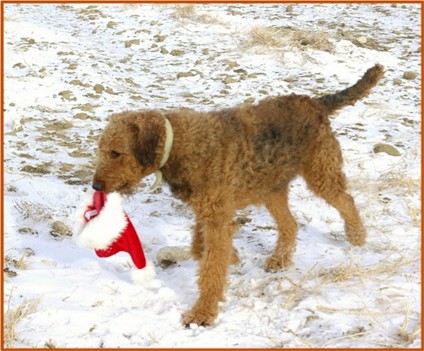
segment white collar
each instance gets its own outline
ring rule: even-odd
[[[166,117],[164,118],[165,124],[165,139],[164,148],[163,152],[162,159],[159,165],[159,169],[155,171],[156,179],[154,183],[149,189],[153,190],[158,186],[159,186],[162,180],[162,172],[159,170],[165,165],[169,158],[173,143],[173,137],[174,135],[172,126],[168,119]]]

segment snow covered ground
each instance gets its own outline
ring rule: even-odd
[[[5,4],[4,9],[5,88],[4,137],[4,218],[5,295],[6,327],[4,337],[7,347],[287,347],[400,347],[417,348],[421,346],[421,257],[420,253],[421,193],[421,57],[420,36],[421,6],[417,4],[277,4],[199,5]],[[369,233],[368,242],[363,248],[352,248],[345,239],[343,225],[337,212],[309,192],[300,178],[291,185],[290,202],[300,229],[293,267],[283,273],[266,273],[263,269],[264,260],[272,251],[276,236],[275,225],[265,209],[251,207],[239,212],[237,220],[244,224],[234,239],[242,262],[230,269],[226,297],[214,326],[184,329],[180,317],[197,298],[196,265],[192,259],[164,269],[156,264],[156,277],[145,285],[134,285],[130,279],[130,257],[124,253],[102,260],[91,250],[78,246],[70,235],[76,209],[90,188],[97,138],[110,113],[128,109],[190,107],[207,110],[254,102],[268,95],[295,93],[316,95],[339,90],[357,81],[367,68],[378,62],[386,67],[386,76],[367,99],[339,112],[332,121],[342,146],[349,183]],[[191,210],[171,196],[166,185],[150,193],[147,186],[154,180],[148,177],[137,195],[127,199],[124,207],[134,223],[149,259],[156,262],[156,252],[165,246],[189,246],[193,219]],[[395,148],[396,156],[374,150],[379,142]]]

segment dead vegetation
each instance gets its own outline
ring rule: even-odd
[[[4,323],[4,346],[7,348],[11,348],[16,340],[17,334],[16,328],[19,323],[24,319],[37,311],[40,303],[40,299],[29,299],[31,300],[26,300],[21,303],[15,308],[10,308],[10,300],[8,303],[8,308],[5,314]]]
[[[205,12],[198,11],[196,6],[191,4],[189,5],[184,5],[180,4],[174,6],[174,11],[171,15],[172,18],[177,19],[182,22],[186,22],[188,21],[201,23],[206,24],[215,25],[213,24],[221,25],[225,24],[219,17],[215,15],[211,15]]]
[[[240,44],[243,50],[247,50],[255,47],[272,49],[279,48],[286,50],[295,49],[302,51],[311,49],[329,52],[334,51],[334,45],[330,42],[328,33],[322,32],[315,32],[287,27],[270,27],[254,26],[247,34],[245,38],[241,40]]]
[[[403,256],[394,259],[389,256],[373,265],[364,266],[358,262],[353,258],[347,263],[343,263],[338,266],[331,268],[323,268],[317,273],[322,283],[328,284],[331,283],[339,283],[350,280],[359,279],[360,281],[364,281],[377,278],[379,276],[392,276],[399,273],[401,269],[420,262],[420,253],[417,252],[409,257]]]

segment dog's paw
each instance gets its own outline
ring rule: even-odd
[[[199,326],[211,326],[213,323],[215,319],[217,314],[206,310],[205,309],[193,308],[193,309],[187,312],[183,315],[183,323],[187,329],[188,328],[189,328],[192,323],[196,324]]]
[[[363,246],[366,242],[366,238],[367,234],[365,229],[361,223],[354,225],[356,226],[347,224],[345,225],[345,229],[349,242],[354,246]]]
[[[272,256],[268,258],[267,259],[265,263],[265,270],[268,272],[277,272],[281,270],[287,269],[291,264],[291,260],[287,259],[279,258]]]

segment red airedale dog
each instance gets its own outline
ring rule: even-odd
[[[244,105],[212,112],[198,112],[188,109],[164,112],[155,110],[127,112],[112,115],[99,140],[98,163],[93,182],[93,189],[130,194],[144,176],[157,172],[169,185],[172,193],[192,207],[196,217],[192,246],[192,255],[199,263],[199,273],[198,282],[200,295],[193,307],[183,318],[184,324],[211,325],[218,314],[218,301],[222,299],[229,264],[238,262],[237,254],[232,246],[232,238],[238,227],[233,220],[237,210],[252,204],[266,206],[276,222],[279,234],[274,253],[265,261],[265,268],[271,272],[290,266],[296,243],[297,225],[288,207],[288,185],[295,176],[301,175],[312,191],[337,209],[344,220],[347,238],[352,245],[364,245],[366,233],[352,197],[346,192],[346,182],[342,167],[342,156],[339,144],[330,126],[329,115],[347,105],[352,105],[358,100],[366,96],[382,77],[384,72],[382,65],[375,65],[354,85],[340,92],[315,98],[297,95],[269,97],[254,105]]]

